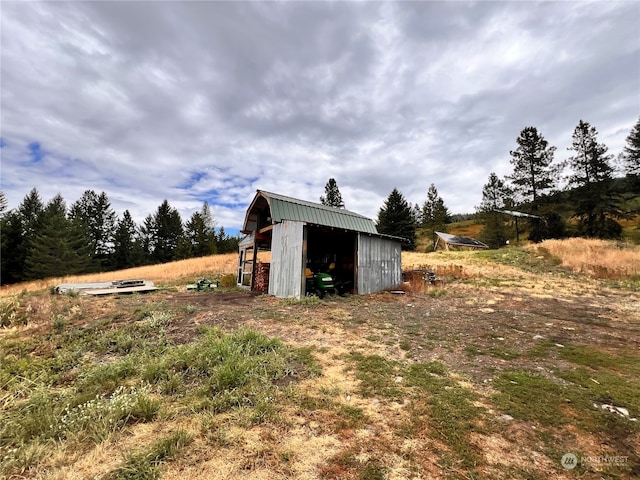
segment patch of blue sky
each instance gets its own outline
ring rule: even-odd
[[[2,148],[6,146],[7,144],[3,138],[1,136],[0,139],[0,148]]]
[[[241,237],[243,236],[240,232],[238,228],[233,228],[229,227],[231,228],[225,228],[225,233],[230,237]]]
[[[242,200],[234,201],[229,201],[230,197],[229,195],[226,195],[217,190],[213,189],[205,192],[199,193],[196,197],[202,202],[206,201],[210,206],[215,207],[221,207],[231,209],[237,209],[239,208],[244,209],[247,205],[247,201]]]
[[[207,176],[207,173],[203,171],[194,171],[185,182],[178,186],[178,188],[187,189],[192,188],[204,178]]]
[[[36,142],[33,142],[28,145],[28,147],[31,159],[33,163],[38,163],[43,159],[45,152],[42,151],[40,143]]]

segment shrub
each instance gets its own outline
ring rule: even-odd
[[[159,478],[160,474],[159,468],[162,463],[171,459],[193,440],[192,436],[183,430],[179,430],[166,437],[162,438],[148,449],[149,450],[133,453],[127,457],[124,465],[107,477],[110,480],[149,480]]]
[[[219,283],[220,287],[229,288],[236,287],[237,283],[236,278],[236,276],[232,274],[227,274],[225,275],[224,275],[220,278]]]
[[[8,327],[15,324],[19,324],[27,325],[27,315],[21,308],[20,301],[16,295],[0,301],[0,327]]]

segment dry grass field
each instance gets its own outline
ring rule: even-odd
[[[563,240],[548,240],[539,245],[528,247],[535,251],[545,252],[560,260],[561,265],[570,269],[575,272],[579,272],[602,278],[609,278],[616,279],[640,276],[640,245],[634,245],[595,239],[572,238]]]
[[[63,280],[79,281],[145,278],[167,287],[155,293],[99,297],[48,294],[48,288],[62,279],[3,290],[1,314],[6,327],[0,330],[0,478],[15,479],[344,479],[348,480],[405,479],[630,479],[640,477],[640,290],[636,249],[612,243],[544,243],[540,245],[479,252],[403,253],[403,268],[433,268],[439,276],[436,285],[404,284],[405,293],[287,300],[230,289],[187,293],[183,286],[199,277],[234,273],[236,255],[199,259],[96,277]]]
[[[47,289],[61,283],[94,282],[104,282],[122,279],[143,279],[152,281],[157,284],[174,284],[180,282],[190,283],[197,278],[213,275],[232,274],[236,271],[238,254],[224,254],[183,260],[162,264],[132,268],[115,272],[109,272],[53,278],[31,282],[27,282],[16,285],[3,286],[0,291],[1,295],[12,295],[25,290],[29,292]]]

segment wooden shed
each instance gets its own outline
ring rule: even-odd
[[[264,291],[271,295],[287,298],[302,298],[307,294],[309,274],[319,272],[329,273],[347,291],[354,294],[367,294],[398,287],[402,282],[401,245],[406,239],[377,233],[374,221],[354,212],[264,191],[258,190],[246,213],[242,232],[247,236],[240,241],[237,280],[239,285],[255,290]],[[258,253],[262,250],[271,252],[269,263],[258,262]]]

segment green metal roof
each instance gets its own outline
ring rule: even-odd
[[[343,209],[324,205],[268,192],[262,190],[258,190],[256,196],[256,200],[259,196],[263,196],[269,204],[272,219],[272,223],[278,223],[284,220],[299,221],[306,222],[312,224],[332,227],[361,232],[377,234],[377,230],[374,221],[362,215]]]

